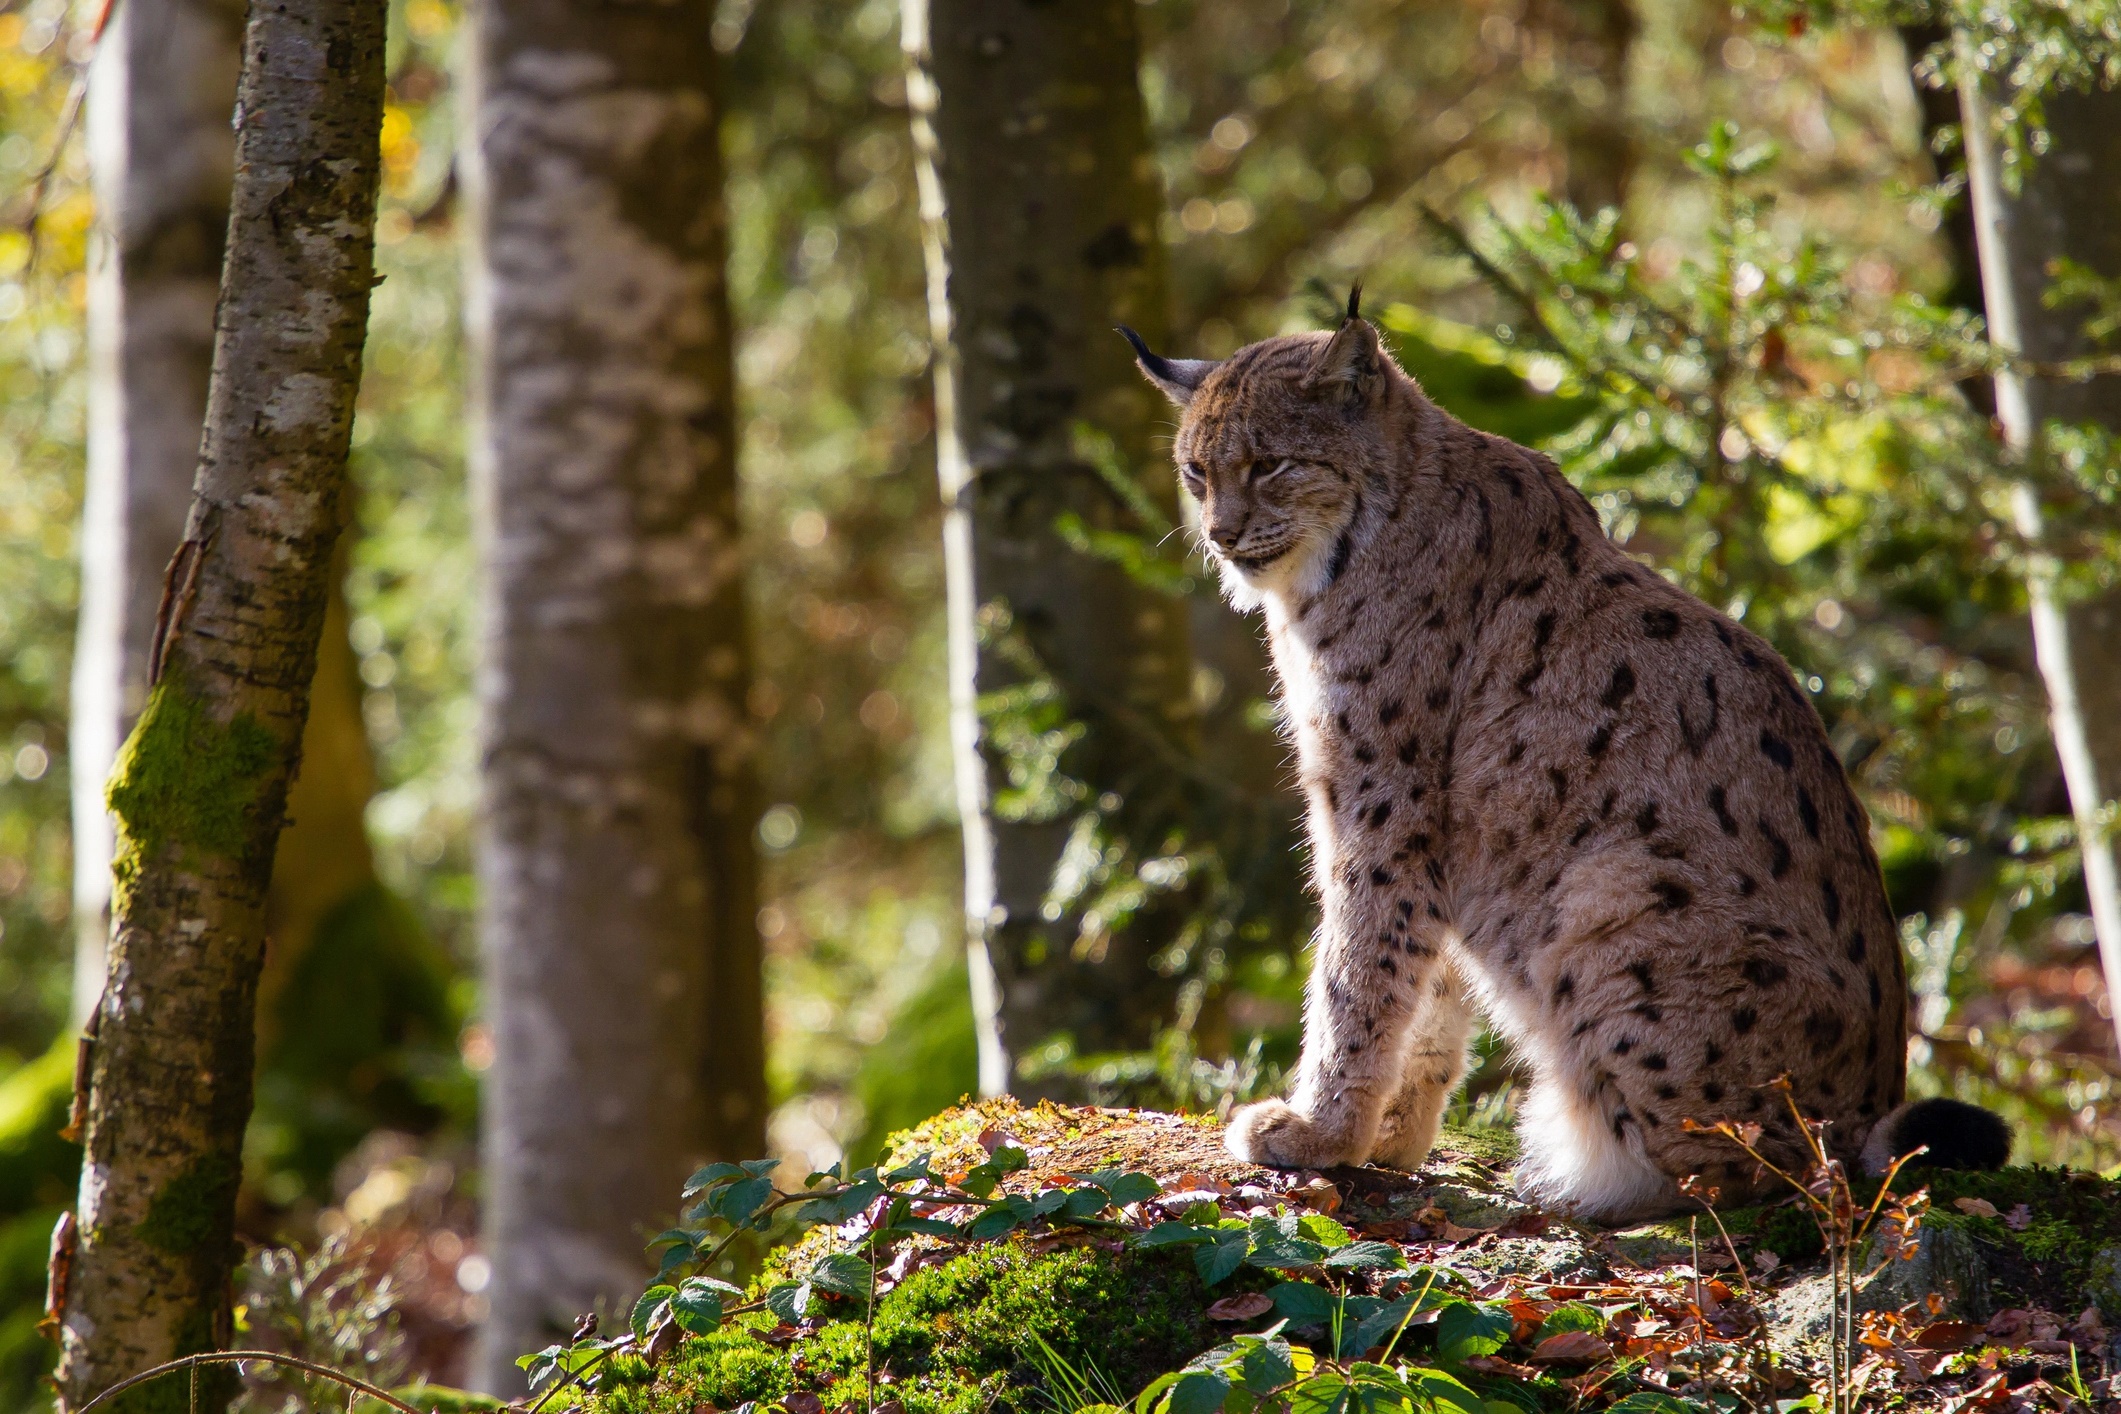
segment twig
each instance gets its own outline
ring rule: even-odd
[[[165,1362],[122,1380],[104,1390],[79,1409],[76,1414],[88,1414],[120,1393],[165,1374],[202,1365],[236,1363],[253,1360],[295,1368],[330,1380],[383,1402],[404,1414],[432,1414],[432,1411],[422,1411],[380,1387],[320,1364],[289,1355],[269,1351],[239,1350],[200,1353]]]

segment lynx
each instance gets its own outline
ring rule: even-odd
[[[1763,1154],[1795,1162],[1802,1139],[1772,1080],[1782,1075],[1842,1158],[1892,1156],[1926,1141],[1943,1161],[2000,1163],[2009,1138],[1986,1112],[1944,1101],[1903,1107],[1906,995],[1896,929],[1862,808],[1793,673],[1767,642],[1632,559],[1606,539],[1596,512],[1545,457],[1457,422],[1396,365],[1353,298],[1338,331],[1270,337],[1220,362],[1161,359],[1126,329],[1145,375],[1183,409],[1174,455],[1230,600],[1262,612],[1307,809],[1313,881],[1323,907],[1292,1093],[1239,1110],[1226,1139],[1237,1157],[1281,1167],[1421,1163],[1462,1075],[1476,1013],[1484,1013],[1528,1071],[1517,1182],[1531,1199],[1594,1221],[1625,1221],[1674,1209],[1689,1173],[1741,1198],[1763,1177],[1730,1142],[1684,1122],[1758,1122]]]

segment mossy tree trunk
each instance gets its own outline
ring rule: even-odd
[[[2050,308],[2043,299],[2055,260],[2070,259],[2109,279],[2121,275],[2121,192],[2112,179],[2121,168],[2121,90],[2048,95],[2045,106],[2051,142],[2013,195],[2004,182],[1988,96],[1971,78],[1960,85],[1974,226],[1990,333],[1996,343],[2037,363],[2052,363],[2093,353],[2083,332],[2083,307]],[[2097,933],[2109,995],[2121,999],[2121,871],[2116,834],[2106,817],[2121,781],[2121,593],[2112,591],[2072,604],[2061,599],[2044,510],[2030,480],[2012,492],[2017,529],[2034,550],[2029,585],[2034,646],[2049,698],[2051,728],[2079,834],[2085,891]],[[2042,457],[2043,427],[2050,422],[2090,422],[2121,431],[2121,376],[2075,381],[2010,372],[1995,379],[1996,412],[2011,450],[2032,466]]]
[[[75,1409],[122,1376],[227,1339],[234,1202],[252,1090],[254,1008],[269,873],[300,745],[346,490],[346,464],[373,270],[373,224],[379,169],[385,7],[377,0],[259,0],[245,26],[233,195],[203,441],[185,538],[169,569],[149,659],[147,703],[117,763],[109,795],[118,826],[109,979],[95,1018],[83,1174],[61,1329],[60,1403]],[[185,1408],[184,1380],[145,1385],[125,1398],[137,1408]],[[233,1380],[201,1375],[199,1395],[209,1409],[224,1403]]]
[[[683,1178],[702,1158],[752,1158],[764,1149],[763,1025],[754,848],[753,728],[746,715],[750,668],[736,499],[732,367],[712,0],[598,8],[564,0],[480,0],[474,5],[465,184],[472,220],[469,303],[477,412],[471,463],[484,555],[482,952],[497,1053],[483,1096],[487,1248],[496,1263],[475,1379],[497,1393],[521,1390],[515,1357],[563,1335],[582,1312],[636,1295],[649,1273],[640,1224],[674,1212]]]
[[[1040,908],[1068,837],[1069,821],[1005,820],[993,808],[1006,771],[978,716],[978,698],[1021,679],[995,641],[999,610],[1034,651],[1088,732],[1076,768],[1096,789],[1170,772],[1143,743],[1143,729],[1183,737],[1191,729],[1190,667],[1184,606],[1141,588],[1118,569],[1070,550],[1053,526],[1068,511],[1094,527],[1127,522],[1075,435],[1085,422],[1113,440],[1122,469],[1174,520],[1178,493],[1154,434],[1170,417],[1139,377],[1114,325],[1129,324],[1160,344],[1166,328],[1165,260],[1157,228],[1161,196],[1144,129],[1134,0],[1090,0],[1068,5],[907,0],[904,16],[928,269],[940,480],[944,500],[953,735],[965,848],[967,911],[984,1090],[1023,1089],[1014,1064],[1043,1040],[1066,1033],[1081,1052],[1142,1048],[1174,1013],[1178,988],[1152,965],[1160,941],[1143,928],[1120,931],[1089,957],[1078,947],[1073,921],[1043,919]]]
[[[109,771],[146,698],[146,667],[164,569],[184,534],[205,411],[234,157],[230,117],[235,103],[243,18],[241,0],[168,0],[153,7],[117,6],[89,71],[88,152],[99,215],[89,277],[90,368],[87,472],[81,533],[82,589],[70,699],[69,755],[72,782],[75,944],[74,1020],[86,1021],[104,987],[114,838],[104,793]]]

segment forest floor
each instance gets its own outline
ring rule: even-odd
[[[1367,1168],[1285,1173],[1231,1159],[1213,1119],[1002,1101],[956,1108],[897,1138],[886,1167],[926,1155],[936,1180],[913,1179],[910,1190],[939,1191],[999,1155],[1017,1164],[993,1198],[1033,1213],[1001,1233],[893,1236],[874,1267],[874,1320],[858,1287],[833,1294],[829,1270],[868,1241],[879,1204],[773,1251],[746,1295],[803,1290],[803,1308],[753,1309],[707,1334],[661,1343],[657,1358],[616,1357],[589,1401],[610,1414],[708,1414],[745,1407],[925,1414],[1081,1409],[1128,1402],[1174,1370],[1208,1373],[1152,1392],[1143,1414],[1234,1414],[1284,1401],[1301,1410],[1325,1383],[1359,1396],[1365,1379],[1427,1405],[1494,1414],[1623,1406],[1625,1410],[1840,1408],[1833,1386],[1871,1406],[1967,1412],[2105,1407],[2116,1347],[2105,1321],[2121,1315],[2121,1186],[2092,1175],[2046,1168],[1903,1176],[1892,1199],[1919,1224],[1899,1248],[1882,1227],[1834,1261],[1802,1199],[1608,1232],[1529,1209],[1508,1185],[1514,1143],[1506,1132],[1447,1132],[1418,1174]],[[1853,1276],[1853,1349],[1836,1362],[1831,1329],[1837,1264]],[[1100,1181],[1115,1197],[1106,1217],[1071,1222],[1058,1196]],[[1270,1344],[1296,1363],[1263,1385],[1248,1361]],[[1878,1190],[1856,1188],[1859,1212]]]

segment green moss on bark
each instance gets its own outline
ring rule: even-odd
[[[223,725],[184,689],[180,674],[172,669],[153,690],[115,765],[106,796],[119,824],[117,855],[113,865],[117,909],[123,912],[125,896],[137,878],[143,860],[169,845],[222,857],[239,857],[249,843],[248,817],[257,802],[260,784],[275,760],[279,746],[270,732],[247,712]]]
[[[176,1256],[188,1256],[215,1242],[228,1242],[234,1195],[240,1179],[240,1165],[226,1155],[203,1155],[165,1184],[151,1198],[148,1211],[135,1230],[135,1235],[144,1243]]]

